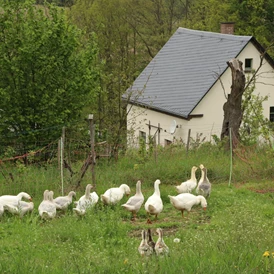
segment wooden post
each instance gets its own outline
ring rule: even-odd
[[[149,139],[151,135],[151,128],[150,119],[149,122],[149,126],[148,124],[149,132]]]
[[[58,156],[57,154],[58,162],[58,169],[60,169],[60,157],[61,151],[60,153],[61,149],[61,143],[60,145],[61,140],[59,138],[58,143]]]
[[[188,153],[190,141],[191,131],[191,130],[190,128],[188,132],[187,145],[187,153]]]
[[[63,176],[64,178],[63,173],[63,154],[64,150],[63,137],[61,137],[60,142],[60,167],[61,183],[61,192],[63,197],[64,193],[64,181]]]
[[[62,135],[63,147],[64,149],[65,141],[65,127],[63,127],[62,130]]]
[[[158,123],[158,145],[160,145],[160,123]]]
[[[93,114],[89,114],[88,118],[89,122],[90,135],[91,153],[91,165],[92,177],[92,181],[94,189],[96,188],[95,175],[95,157],[94,142],[94,138],[95,134],[93,119]]]

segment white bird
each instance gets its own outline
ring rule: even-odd
[[[142,230],[141,235],[142,235],[142,239],[140,244],[138,248],[138,250],[141,256],[148,256],[152,255],[154,251],[152,247],[148,244],[147,238],[147,234],[145,230]]]
[[[199,169],[195,166],[193,166],[191,170],[191,178],[188,180],[184,182],[183,182],[178,186],[176,186],[176,189],[178,193],[189,193],[193,191],[196,187],[197,185],[196,170]]]
[[[6,195],[0,196],[0,202],[3,206],[7,204],[15,206],[18,206],[18,202],[22,200],[23,198],[27,200],[32,201],[32,199],[30,195],[28,193],[24,192],[21,192],[17,195]]]
[[[208,181],[207,173],[207,169],[202,165],[200,165],[201,171],[201,178],[196,189],[196,193],[200,195],[202,195],[206,198],[208,198],[210,196],[211,192],[211,184],[209,180]]]
[[[42,219],[51,219],[55,218],[56,214],[56,207],[59,207],[53,201],[53,191],[44,190],[44,198],[42,202],[40,204],[38,208],[39,214]]]
[[[80,216],[85,215],[87,209],[93,206],[98,202],[99,198],[99,197],[96,192],[89,193],[92,187],[91,183],[86,186],[85,192],[85,196],[84,194],[76,203],[75,201],[76,207],[77,208],[73,208],[73,210],[76,214]]]
[[[207,204],[207,202],[205,198],[201,195],[196,196],[192,194],[188,193],[181,193],[180,195],[174,196],[168,195],[168,196],[170,199],[171,204],[178,210],[180,210],[182,213],[182,218],[185,209],[188,212],[190,212],[193,206],[196,205],[201,204],[202,208],[205,210],[206,210]]]
[[[74,191],[70,191],[67,196],[63,196],[55,197],[57,198],[53,199],[54,203],[55,203],[59,206],[58,208],[63,211],[67,209],[68,207],[72,202],[73,197],[77,198],[76,197],[76,193]]]
[[[130,193],[130,188],[127,184],[123,184],[119,187],[111,188],[107,190],[104,194],[101,195],[101,201],[106,205],[112,205],[116,204],[126,195],[128,196]]]
[[[19,201],[17,206],[16,206],[9,204],[4,205],[4,209],[8,211],[13,214],[18,215],[21,217],[23,217],[26,213],[31,212],[33,211],[34,207],[34,203],[32,202]]]
[[[136,219],[136,215],[137,213],[140,209],[144,201],[144,197],[141,191],[141,182],[139,179],[136,184],[136,193],[134,196],[130,197],[126,203],[121,205],[123,207],[127,210],[131,212],[132,214],[132,220],[134,220]]]
[[[4,207],[0,202],[0,217],[3,215],[4,211]]]
[[[158,178],[154,183],[154,191],[153,195],[148,198],[145,204],[145,209],[148,215],[148,218],[147,223],[151,223],[149,216],[150,215],[155,215],[155,220],[157,219],[158,215],[162,212],[163,208],[163,203],[160,195],[160,191],[159,186],[161,182]]]
[[[156,231],[158,234],[158,239],[155,245],[155,249],[156,255],[167,255],[169,253],[169,249],[167,245],[165,243],[163,237],[163,230],[161,228],[157,228]]]
[[[199,167],[201,171],[201,176],[199,182],[198,183],[198,187],[200,183],[204,180],[203,175],[204,174],[202,168],[203,170],[204,166],[203,164],[200,164]],[[208,179],[207,176],[206,178]]]

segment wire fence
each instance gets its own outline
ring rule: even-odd
[[[45,189],[49,188],[53,190],[57,193],[64,194],[71,190],[81,187],[84,179],[89,182],[93,182],[91,167],[93,163],[110,160],[112,154],[113,148],[107,141],[96,142],[94,155],[92,155],[90,139],[71,138],[69,135],[64,141],[63,153],[60,143],[60,138],[42,146],[43,142],[29,143],[30,150],[27,152],[20,153],[20,145],[7,147],[0,159],[0,195],[7,194],[17,194],[23,190],[34,195],[37,194],[41,195]],[[231,181],[231,177],[235,169],[234,162],[235,159],[242,162],[250,170],[255,174],[259,175],[260,166],[264,167],[269,174],[274,171],[274,167],[266,160],[267,154],[260,158],[256,157],[258,150],[257,144],[248,146],[244,145],[237,139],[237,148],[233,148],[233,144],[230,144],[230,150],[231,154],[226,157],[230,162],[230,175],[229,184]],[[224,176],[219,172],[214,172],[214,179],[220,180],[220,176]],[[157,154],[160,150],[155,149],[152,154],[157,162]],[[187,150],[186,144],[180,144],[181,149]],[[196,139],[192,141],[196,144],[191,149],[197,149]],[[232,132],[233,138],[229,138],[235,141],[235,137]],[[124,143],[119,145],[124,148]],[[270,152],[273,148],[269,148]],[[175,146],[179,144],[174,143]]]

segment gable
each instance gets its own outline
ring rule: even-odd
[[[135,81],[129,91],[133,93],[130,101],[134,104],[139,104],[150,108],[159,111],[182,117],[187,118],[191,112],[216,81],[217,77],[223,73],[227,67],[226,61],[236,57],[251,39],[251,36],[239,36],[186,29],[184,28],[179,28],[139,76]],[[142,91],[142,95],[138,98],[134,100],[134,95]]]

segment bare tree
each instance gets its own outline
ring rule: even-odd
[[[231,92],[228,96],[227,101],[223,107],[224,112],[224,116],[221,135],[221,140],[229,136],[229,129],[231,128],[233,135],[233,147],[236,147],[239,139],[239,129],[241,124],[243,112],[242,107],[242,96],[245,90],[245,84],[246,78],[242,66],[242,62],[234,58],[227,62],[227,63],[231,70],[232,74],[232,79]]]

